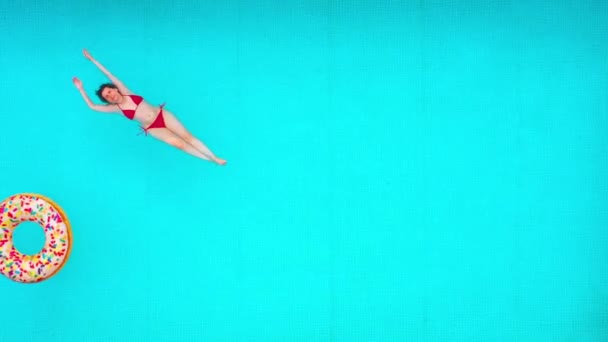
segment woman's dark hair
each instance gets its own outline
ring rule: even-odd
[[[106,88],[119,89],[114,84],[110,83],[105,83],[101,85],[100,85],[99,89],[96,91],[96,95],[100,98],[100,100],[106,103],[108,103],[108,102],[102,95],[103,90]]]

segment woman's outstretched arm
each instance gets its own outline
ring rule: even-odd
[[[119,111],[119,109],[116,105],[110,104],[112,105],[98,105],[93,103],[82,86],[82,82],[78,78],[74,77],[72,80],[76,87],[79,91],[84,100],[88,107],[96,111],[108,113],[115,112]]]
[[[97,66],[100,71],[105,74],[112,83],[117,86],[118,89],[121,94],[126,95],[132,94],[132,92],[125,86],[123,82],[116,77],[104,67],[101,63],[91,56],[89,52],[85,49],[83,49],[84,56]]]

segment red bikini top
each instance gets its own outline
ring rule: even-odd
[[[139,105],[143,100],[143,97],[142,97],[138,95],[125,95],[128,96],[135,103],[137,107],[136,106],[135,110],[129,110],[131,109],[124,110],[118,105],[122,112],[128,119],[133,120],[136,111]]]

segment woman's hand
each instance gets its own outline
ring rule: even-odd
[[[94,59],[86,49],[83,49],[83,53],[85,57],[86,58],[90,60],[91,61],[95,60]]]
[[[72,80],[76,87],[76,88],[81,89],[82,89],[82,83],[77,77],[73,77],[73,79]]]

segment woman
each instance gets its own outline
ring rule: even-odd
[[[94,104],[83,89],[82,82],[74,76],[73,81],[87,104],[93,110],[107,113],[120,112],[129,119],[138,121],[141,125],[144,132],[166,143],[197,157],[214,162],[219,165],[225,165],[226,161],[216,156],[200,141],[191,134],[178,120],[174,114],[164,108],[164,104],[158,107],[154,107],[148,103],[140,96],[133,93],[119,80],[97,61],[84,49],[84,56],[91,61],[113,82],[102,84],[96,93],[101,100],[107,104],[103,105]]]

